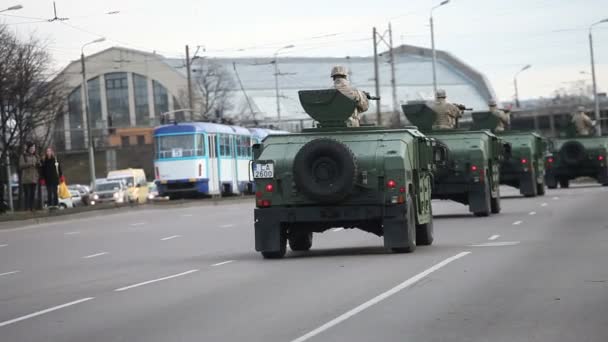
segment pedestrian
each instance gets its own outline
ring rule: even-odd
[[[61,166],[55,155],[54,150],[49,147],[46,151],[42,161],[41,173],[41,177],[40,181],[41,185],[45,185],[47,190],[47,207],[54,207],[58,206],[58,186],[61,181],[63,181],[63,175]]]
[[[25,210],[34,211],[36,189],[39,179],[39,169],[41,164],[38,156],[36,153],[36,146],[31,142],[27,142],[24,154],[22,154],[19,160],[19,168],[21,171],[21,180],[23,191]]]

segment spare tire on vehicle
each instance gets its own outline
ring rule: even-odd
[[[586,155],[585,147],[581,143],[577,141],[568,141],[562,146],[560,150],[560,154],[561,160],[565,163],[569,165],[576,165],[581,163],[585,159]]]
[[[304,145],[298,152],[295,157],[293,165],[293,173],[295,183],[298,189],[308,197],[313,200],[324,203],[335,203],[343,200],[352,193],[356,179],[357,171],[357,164],[355,156],[348,146],[338,141],[326,138],[312,140]]]

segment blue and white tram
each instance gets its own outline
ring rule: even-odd
[[[253,187],[249,179],[249,165],[251,158],[251,134],[246,128],[211,123],[195,122],[193,123],[182,123],[157,127],[154,132],[155,150],[155,173],[158,190],[161,196],[173,195],[183,193],[203,194],[207,195],[236,194],[252,191]]]

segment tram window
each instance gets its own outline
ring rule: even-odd
[[[194,144],[194,135],[176,135],[174,136],[162,136],[158,137],[158,153],[159,159],[170,158],[176,158],[189,157],[194,156],[194,152],[193,148]]]
[[[205,142],[204,135],[200,134],[197,134],[196,137],[196,145],[195,147],[197,156],[204,156],[205,154]]]
[[[231,140],[229,135],[221,135],[219,140],[220,142],[220,156],[225,157],[227,157],[232,156],[232,151]]]
[[[251,155],[251,140],[249,137],[243,136],[239,136],[236,138],[236,142],[237,156],[240,157],[250,157]]]

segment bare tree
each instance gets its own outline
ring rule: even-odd
[[[198,64],[198,68],[194,70],[193,81],[200,91],[200,97],[198,101],[200,104],[200,117],[194,119],[206,121],[219,121],[226,120],[225,113],[233,108],[232,97],[232,92],[235,87],[234,80],[228,71],[220,64],[207,61],[208,62]]]

